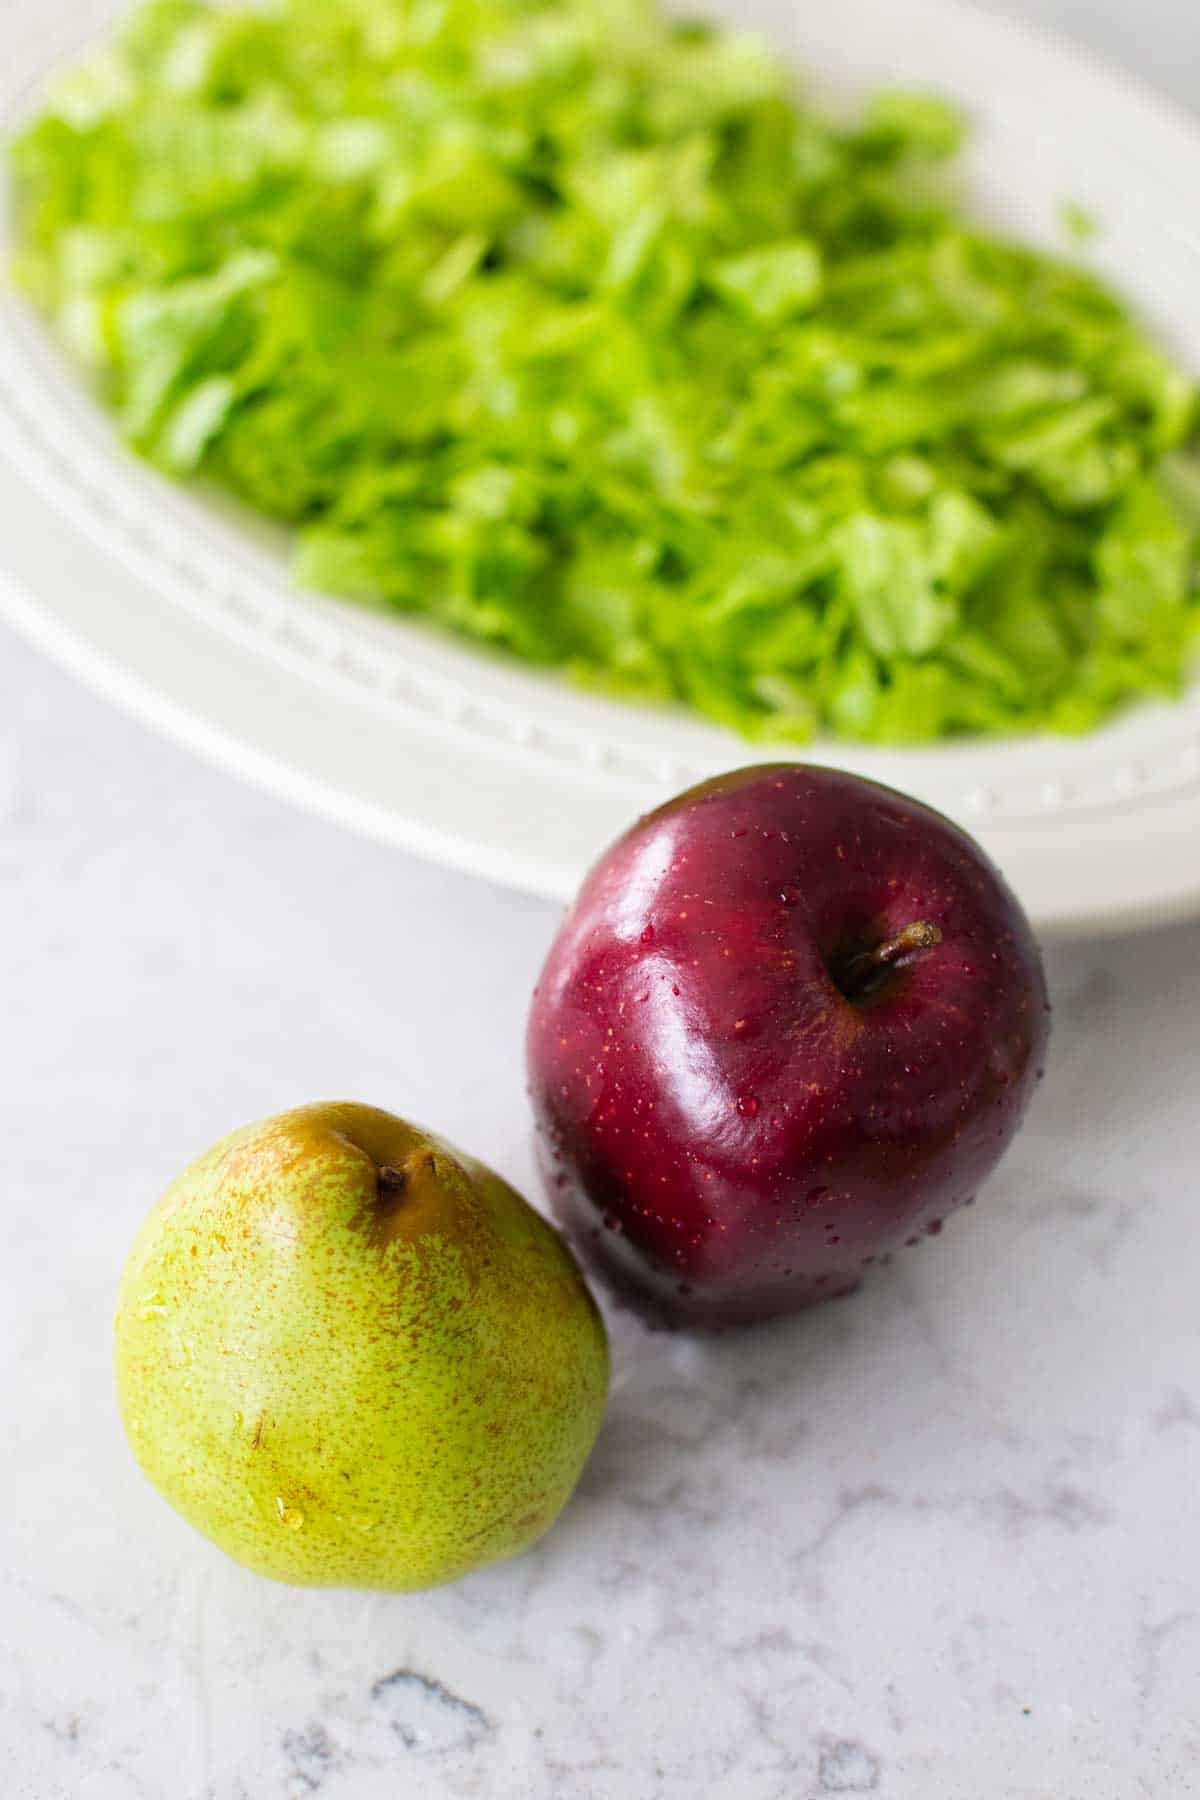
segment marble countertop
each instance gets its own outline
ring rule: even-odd
[[[612,1314],[616,1369],[610,1414],[579,1494],[558,1528],[528,1557],[425,1596],[290,1591],[247,1576],[189,1531],[149,1489],[126,1452],[111,1391],[109,1346],[114,1284],[135,1226],[169,1176],[228,1126],[313,1097],[355,1097],[409,1112],[534,1188],[520,1055],[526,1000],[555,919],[554,909],[362,843],[215,773],[111,711],[5,633],[0,635],[0,940],[4,945],[0,1175],[6,1230],[0,1273],[0,1794],[14,1800],[707,1800],[807,1800],[868,1793],[882,1800],[1149,1800],[1200,1793],[1200,1348],[1195,1210],[1200,1147],[1200,928],[1051,952],[1058,1025],[1050,1072],[1029,1127],[976,1208],[847,1302],[792,1324],[714,1342],[655,1336]],[[1079,30],[1185,94],[1200,38],[1172,1],[1044,0],[1018,8]]]

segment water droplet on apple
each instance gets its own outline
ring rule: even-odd
[[[736,1105],[740,1116],[750,1119],[755,1118],[760,1110],[760,1104],[757,1098],[751,1095],[746,1095],[738,1098]]]
[[[282,1496],[276,1496],[276,1508],[279,1521],[284,1528],[293,1531],[298,1531],[303,1527],[305,1520],[304,1514],[301,1510],[289,1506]]]
[[[653,943],[655,938],[655,930],[653,924],[647,924],[640,935],[640,942],[644,945],[648,945]]]
[[[779,894],[779,901],[784,907],[791,908],[801,904],[803,897],[802,890],[795,886],[789,886],[782,889]]]

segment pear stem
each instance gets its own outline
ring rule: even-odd
[[[890,969],[904,966],[922,952],[941,944],[943,936],[940,927],[929,921],[920,920],[912,923],[894,937],[877,946],[854,957],[845,968],[842,979],[843,990],[852,996],[862,994],[880,976]]]

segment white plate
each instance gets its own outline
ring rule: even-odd
[[[397,844],[549,896],[567,898],[592,856],[641,810],[703,776],[752,759],[739,739],[690,717],[594,698],[411,625],[289,590],[279,542],[158,477],[119,448],[107,421],[19,298],[0,298],[0,609],[84,677],[201,751],[285,794]],[[831,7],[786,0],[725,0],[708,10],[762,30],[835,101],[898,82],[938,87],[965,100],[977,123],[968,170],[981,211],[1028,239],[1062,247],[1061,202],[1079,200],[1105,221],[1094,263],[1126,290],[1181,357],[1200,369],[1200,237],[1193,223],[1200,182],[1200,135],[1168,108],[1060,42],[949,0],[843,0]],[[1027,741],[889,752],[820,745],[812,754],[909,790],[960,820],[990,847],[1045,932],[1118,930],[1200,912],[1200,689],[1179,705],[1142,708],[1085,741]],[[0,132],[32,112],[44,78],[113,19],[113,0],[42,0],[40,7],[0,6]]]

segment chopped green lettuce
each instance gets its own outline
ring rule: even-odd
[[[684,701],[752,737],[924,741],[954,734],[1088,730],[1130,697],[1178,692],[1198,636],[1195,388],[1091,273],[976,229],[953,183],[965,121],[944,100],[921,92],[881,94],[856,124],[835,123],[795,96],[781,68],[754,38],[665,18],[649,0],[284,0],[253,6],[153,0],[111,44],[60,83],[12,150],[20,280],[98,380],[135,448],[173,474],[202,477],[295,529],[297,578],[366,603],[418,615],[613,692]]]

